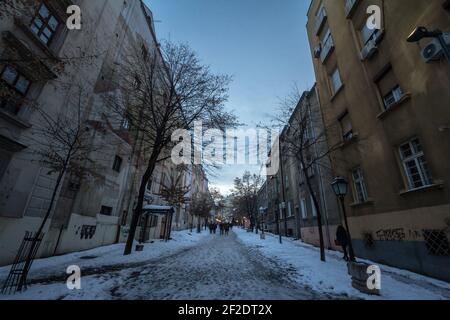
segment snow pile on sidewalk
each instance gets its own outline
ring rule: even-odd
[[[139,263],[158,258],[175,254],[180,251],[193,246],[206,236],[208,233],[204,231],[198,235],[195,230],[192,232],[186,231],[174,231],[171,236],[172,240],[165,242],[162,240],[156,240],[146,243],[142,252],[137,252],[133,251],[131,255],[125,256],[123,254],[125,244],[116,244],[97,248],[85,251],[78,252],[47,258],[39,259],[34,261],[28,277],[29,281],[38,280],[56,276],[64,276],[68,266],[75,265],[79,266],[82,270],[90,268],[106,268],[117,265]],[[11,266],[5,266],[0,268],[0,286],[2,286],[9,273]]]
[[[266,234],[266,240],[261,240],[259,235],[235,228],[235,231],[241,241],[248,246],[258,249],[264,256],[281,262],[297,270],[296,280],[299,284],[311,287],[314,290],[327,294],[347,295],[351,298],[364,299],[409,300],[431,300],[450,299],[450,284],[431,278],[403,270],[382,265],[370,261],[358,259],[371,264],[377,264],[381,269],[381,297],[362,294],[351,286],[351,279],[347,272],[346,262],[342,258],[342,253],[333,251],[326,251],[326,263],[321,262],[318,248],[287,238],[283,238],[283,244],[279,243],[278,237],[271,234]]]

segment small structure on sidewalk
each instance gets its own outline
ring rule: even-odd
[[[151,218],[158,219],[153,221],[160,225],[159,238],[168,241],[170,238],[172,226],[173,214],[175,212],[174,208],[170,206],[152,205],[147,205],[143,207],[143,216],[142,227],[139,241],[142,243],[146,241],[148,236],[148,226]]]

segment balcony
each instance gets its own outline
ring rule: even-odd
[[[317,36],[320,32],[327,18],[327,13],[325,9],[326,8],[322,6],[315,18],[315,27],[314,31]]]
[[[321,61],[323,64],[332,52],[334,48],[334,43],[331,35],[330,34],[322,45],[320,56]]]
[[[345,3],[345,13],[347,18],[350,19],[353,14],[357,6],[360,2],[360,0],[346,0]]]

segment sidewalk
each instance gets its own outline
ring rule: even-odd
[[[169,256],[185,249],[193,246],[210,233],[203,230],[199,235],[195,230],[191,233],[188,229],[184,231],[172,231],[172,240],[165,242],[161,240],[153,240],[153,242],[146,243],[143,252],[137,252],[133,251],[131,255],[125,256],[123,254],[125,243],[101,247],[85,251],[77,252],[63,255],[40,259],[34,261],[28,277],[29,283],[44,282],[49,280],[64,279],[67,277],[66,270],[69,265],[78,265],[83,271],[91,269],[116,269],[125,266],[139,265],[153,259]],[[1,288],[10,271],[11,266],[0,267],[0,288]]]
[[[450,284],[445,282],[411,272],[378,264],[367,260],[357,259],[361,261],[378,265],[381,269],[381,296],[372,296],[361,293],[352,287],[350,277],[347,272],[346,262],[342,258],[342,253],[334,251],[326,251],[326,263],[320,262],[320,252],[318,248],[289,238],[283,238],[283,244],[280,245],[278,236],[266,233],[266,240],[261,240],[259,234],[249,233],[242,229],[235,228],[234,230],[242,242],[260,252],[265,256],[283,263],[295,270],[297,275],[294,280],[303,285],[308,286],[317,291],[327,294],[343,294],[353,298],[376,300],[450,300]]]

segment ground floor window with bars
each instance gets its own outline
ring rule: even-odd
[[[426,246],[429,254],[437,256],[446,256],[450,255],[449,242],[446,233],[442,230],[423,230],[423,234]]]

